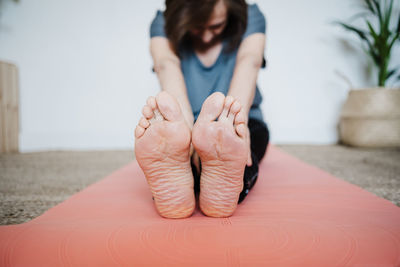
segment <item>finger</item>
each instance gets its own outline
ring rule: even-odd
[[[247,164],[246,165],[250,167],[251,165],[252,167],[252,163],[251,152],[249,151],[248,155]]]
[[[194,148],[192,142],[190,145],[190,157],[192,157],[194,152]]]
[[[235,125],[237,126],[235,127],[237,135],[242,138],[245,138],[247,133],[246,131],[246,127],[245,124],[242,123],[242,124]]]
[[[249,168],[252,164],[251,149],[251,145],[250,132],[248,127],[246,127],[247,131],[246,133],[247,135],[246,137],[248,145],[248,153],[247,166],[249,166]]]
[[[246,118],[244,114],[244,110],[243,109],[239,109],[241,110],[236,114],[234,123],[237,124],[246,123]]]

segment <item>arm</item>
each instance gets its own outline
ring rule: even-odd
[[[261,33],[255,33],[244,39],[239,47],[234,71],[228,94],[235,97],[242,104],[246,121],[247,121],[249,111],[253,102],[256,88],[256,83],[260,67],[261,68],[265,44],[265,34]]]
[[[181,70],[180,61],[178,57],[173,51],[167,38],[163,37],[151,37],[150,50],[154,64],[154,69],[158,77],[160,83],[161,89],[166,91],[172,95],[178,102],[181,108],[184,117],[190,129],[193,127],[194,119],[190,103],[188,97],[183,75]]]
[[[228,93],[230,95],[236,98],[242,105],[242,114],[244,117],[247,125],[248,119],[248,115],[255,96],[257,78],[259,70],[262,64],[262,62],[265,44],[265,34],[261,33],[255,33],[244,39],[239,47],[234,72]],[[247,164],[248,166],[252,165],[250,146],[250,135],[247,127],[247,141],[249,149]]]

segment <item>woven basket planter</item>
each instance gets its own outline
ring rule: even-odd
[[[375,89],[353,90],[349,92],[348,98],[343,107],[339,125],[340,138],[342,143],[353,146],[362,147],[400,147],[400,89],[391,89],[377,88]]]

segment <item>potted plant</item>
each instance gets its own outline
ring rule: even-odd
[[[340,138],[343,143],[348,145],[364,147],[377,147],[400,146],[400,89],[393,88],[391,89],[387,88],[387,81],[392,80],[400,80],[399,65],[391,69],[389,64],[392,58],[392,53],[394,48],[400,40],[400,12],[393,11],[393,0],[363,0],[364,8],[363,12],[356,16],[362,19],[365,24],[365,28],[361,29],[346,23],[336,22],[345,29],[355,34],[360,38],[362,46],[366,52],[371,58],[377,69],[377,86],[373,88],[355,90],[355,89],[350,90],[348,98],[343,107],[340,118],[339,127]]]

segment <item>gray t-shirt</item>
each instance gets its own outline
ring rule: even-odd
[[[238,50],[237,49],[230,53],[224,52],[228,42],[223,40],[223,48],[215,63],[210,68],[203,65],[196,55],[193,49],[184,49],[180,55],[181,66],[187,90],[188,96],[195,119],[197,119],[203,103],[208,96],[215,92],[222,92],[225,96],[229,89],[235,65]],[[243,35],[242,40],[254,33],[265,33],[266,29],[266,21],[264,16],[256,4],[248,5],[248,18],[246,31]],[[166,37],[164,29],[164,17],[162,11],[157,11],[156,15],[150,27],[150,37],[160,36]],[[262,97],[257,85],[253,103],[249,114],[249,118],[255,119],[263,121],[263,116],[259,106],[262,101]]]

